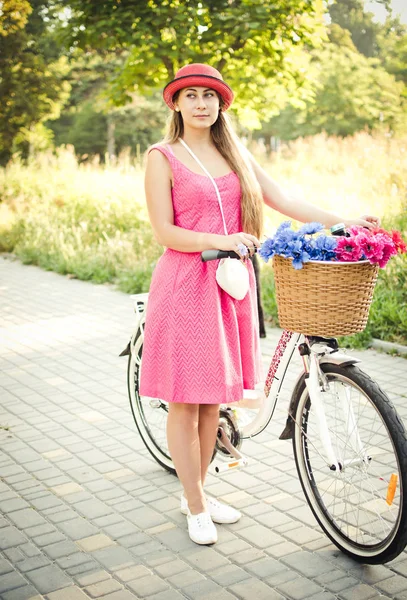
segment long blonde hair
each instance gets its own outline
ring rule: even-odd
[[[263,228],[263,198],[261,189],[250,163],[249,158],[244,156],[245,151],[234,132],[230,117],[221,110],[217,120],[211,127],[211,134],[212,140],[217,149],[227,162],[231,168],[239,177],[241,189],[241,202],[242,230],[259,238],[261,237]],[[183,134],[184,130],[183,119],[180,112],[173,111],[163,143],[175,143]],[[220,98],[220,106],[222,109],[222,98]],[[179,92],[173,97],[176,99]]]

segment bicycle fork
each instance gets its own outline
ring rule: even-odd
[[[334,450],[325,411],[323,394],[329,390],[329,383],[321,367],[321,362],[328,362],[329,358],[324,360],[327,350],[326,346],[317,343],[310,346],[310,353],[308,357],[303,356],[304,364],[307,374],[305,381],[315,414],[320,441],[330,470],[339,472],[350,466],[355,466],[359,464],[368,464],[370,460],[366,453],[359,435],[351,398],[344,386],[339,386],[338,394],[346,428],[345,433],[353,450],[359,458],[349,460],[341,459]],[[341,364],[341,355],[337,354],[333,362]],[[356,361],[352,358],[352,363]]]

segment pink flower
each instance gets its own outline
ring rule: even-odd
[[[358,233],[355,237],[355,241],[361,250],[363,255],[367,259],[372,263],[377,263],[381,258],[383,254],[384,242],[383,238],[383,234],[379,234],[375,235],[371,234],[367,229]]]
[[[377,256],[377,262],[380,268],[384,268],[388,261],[391,257],[397,254],[397,249],[392,238],[391,238],[387,232],[383,233],[376,234],[376,239],[379,239],[383,247],[382,250],[381,256]]]
[[[396,230],[388,231],[381,228],[377,228],[373,230],[373,234],[383,234],[389,236],[392,240],[396,248],[397,252],[403,253],[407,252],[407,247],[402,237],[400,232]]]
[[[348,237],[339,237],[337,245],[335,251],[338,261],[350,262],[354,262],[359,261],[362,255],[362,251],[357,242],[356,238]]]
[[[351,226],[348,230],[350,233],[350,237],[343,237],[338,240],[338,244],[336,250],[337,259],[348,262],[356,261],[362,259],[366,259],[373,264],[377,264],[383,269],[390,258],[399,252],[402,253],[407,252],[407,247],[400,233],[394,230],[389,232],[381,228],[377,228],[370,230],[360,226]]]
[[[352,234],[350,235],[355,236],[361,232],[367,231],[366,230],[364,227],[355,225],[353,225],[347,228],[347,230]]]
[[[401,253],[406,253],[407,251],[407,247],[400,233],[401,232],[395,231],[397,230],[392,230],[390,235],[391,235],[393,242],[395,245],[397,251]]]

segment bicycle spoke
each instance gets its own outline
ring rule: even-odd
[[[296,421],[296,428],[300,428],[302,442],[301,446],[310,485],[318,505],[325,519],[329,519],[331,526],[352,543],[367,547],[374,547],[385,542],[396,528],[400,513],[400,489],[396,490],[395,496],[390,506],[385,502],[391,474],[394,473],[400,477],[398,461],[386,426],[380,414],[366,395],[355,385],[345,379],[330,377],[328,390],[322,393],[328,428],[337,462],[341,467],[341,471],[331,471],[320,436],[317,416],[310,400],[304,406],[302,414]]]
[[[128,383],[130,403],[133,415],[140,434],[148,450],[159,464],[168,470],[174,473],[174,469],[168,447],[166,432],[168,409],[168,404],[160,399],[147,397],[139,395],[139,383],[142,366],[142,339],[136,338],[132,350],[132,354],[129,360],[128,375]]]

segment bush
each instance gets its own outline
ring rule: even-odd
[[[42,155],[26,167],[17,159],[10,164],[4,177],[1,195],[2,221],[0,228],[0,250],[15,253],[25,264],[36,264],[43,268],[98,283],[113,282],[126,292],[147,291],[153,267],[161,252],[161,248],[155,242],[144,206],[144,196],[140,192],[142,174],[133,168],[117,177],[117,173],[95,168],[79,167],[71,150],[60,150],[56,157],[50,154]]]

